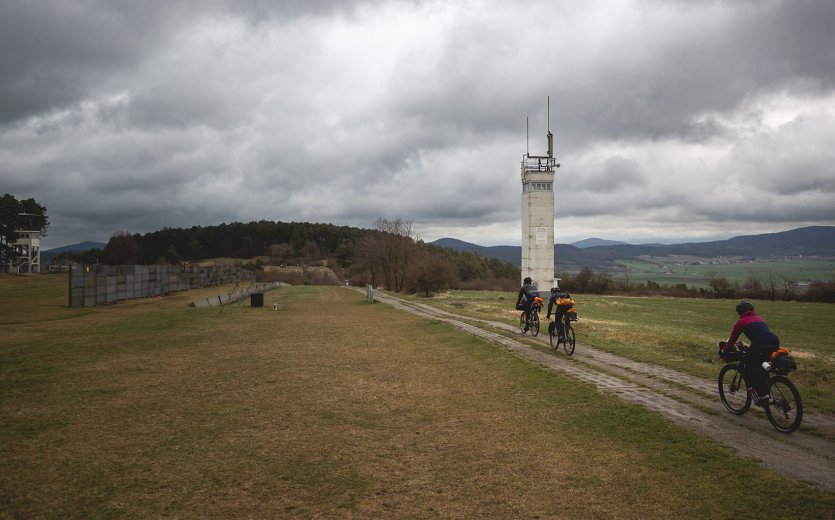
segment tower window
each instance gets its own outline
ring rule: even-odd
[[[553,183],[547,182],[535,182],[531,183],[523,183],[523,193],[539,191],[537,192],[543,192],[552,191]]]

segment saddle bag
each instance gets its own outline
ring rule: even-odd
[[[778,356],[774,357],[771,363],[771,371],[777,374],[783,375],[797,369],[797,365],[793,358],[787,352],[778,354]]]

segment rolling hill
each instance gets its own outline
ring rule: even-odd
[[[807,256],[835,257],[835,226],[812,226],[782,232],[756,235],[737,236],[726,240],[698,243],[690,243],[667,245],[659,244],[647,245],[617,244],[582,247],[566,244],[555,244],[555,257],[560,268],[570,270],[575,267],[587,266],[597,270],[615,270],[619,261],[635,259],[642,256],[659,257],[677,255],[704,258],[734,257],[749,258],[775,258],[800,255]],[[443,238],[431,243],[436,246],[451,248],[458,251],[470,251],[520,266],[521,246],[481,246],[451,238]]]
[[[104,249],[107,243],[86,241],[80,243],[68,245],[43,251],[41,251],[41,261],[44,266],[49,265],[54,257],[62,253],[75,252],[73,253],[88,251],[92,249]]]

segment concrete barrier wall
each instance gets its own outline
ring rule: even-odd
[[[200,308],[211,307],[216,307],[220,306],[243,299],[254,293],[261,293],[279,287],[286,287],[290,285],[283,282],[273,282],[262,284],[252,284],[247,287],[236,287],[231,291],[207,298],[192,302],[191,306]],[[269,303],[265,301],[265,306]]]
[[[254,273],[239,267],[219,266],[210,267],[161,265],[126,265],[114,266],[73,264],[70,269],[69,294],[69,307],[83,307],[99,305],[124,300],[160,295],[173,292],[231,283],[254,282]]]

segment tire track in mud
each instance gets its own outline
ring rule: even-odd
[[[703,379],[666,368],[634,361],[580,344],[572,357],[550,351],[547,333],[536,338],[519,334],[518,328],[504,323],[462,316],[425,304],[403,300],[388,294],[376,292],[375,299],[401,310],[426,318],[445,322],[460,330],[499,345],[523,358],[595,386],[600,391],[615,395],[625,402],[642,406],[693,432],[706,436],[737,451],[741,455],[759,460],[767,467],[795,479],[812,483],[829,490],[835,490],[835,441],[835,418],[804,408],[803,429],[811,427],[818,435],[803,430],[787,435],[774,430],[762,411],[754,408],[743,416],[736,416],[726,411],[718,396],[717,382]]]

